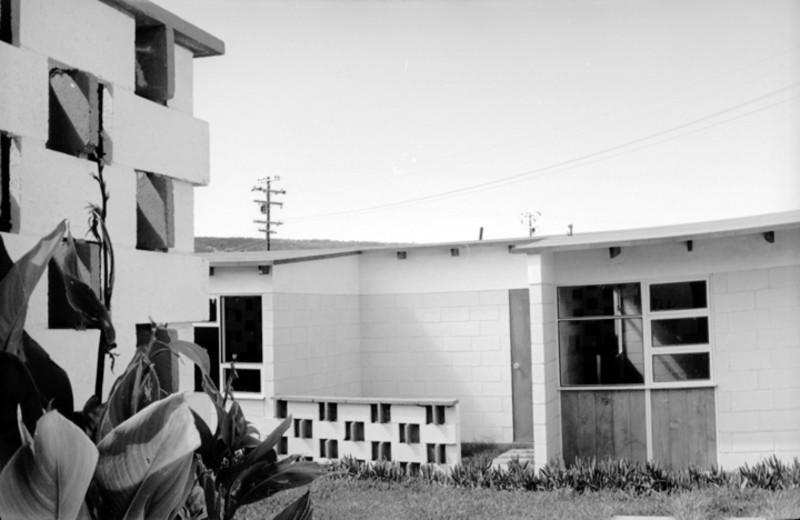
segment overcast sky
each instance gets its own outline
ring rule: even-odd
[[[776,1],[611,1],[355,0],[333,1],[204,0],[156,0],[160,4],[225,41],[225,56],[195,60],[195,114],[211,124],[211,184],[196,190],[196,235],[257,236],[257,209],[250,190],[260,176],[280,175],[286,207],[276,210],[278,237],[353,239],[417,242],[474,239],[483,225],[485,238],[524,236],[520,213],[541,211],[536,234],[564,233],[571,222],[576,232],[715,219],[800,208],[800,0]]]

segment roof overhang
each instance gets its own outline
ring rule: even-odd
[[[526,253],[538,253],[548,251],[569,251],[604,248],[638,246],[672,242],[682,242],[771,232],[800,227],[800,210],[705,222],[623,230],[607,231],[543,237],[535,242],[515,248],[513,252]]]
[[[224,54],[225,46],[223,41],[152,2],[148,0],[100,0],[108,5],[126,13],[134,17],[138,28],[164,25],[170,27],[174,30],[176,43],[192,51],[194,57],[218,56]]]

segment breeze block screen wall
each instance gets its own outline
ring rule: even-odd
[[[275,396],[275,416],[280,419],[292,416],[294,422],[279,445],[279,454],[295,454],[324,462],[349,456],[363,462],[394,461],[409,472],[417,471],[422,464],[433,464],[446,470],[460,462],[459,412],[457,400],[384,398],[297,396]]]

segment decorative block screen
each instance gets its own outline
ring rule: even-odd
[[[279,449],[285,454],[290,453],[317,460],[326,461],[350,456],[360,461],[371,462],[384,460],[397,462],[409,471],[415,471],[423,464],[434,464],[443,468],[449,468],[460,462],[459,415],[458,400],[397,399],[354,397],[278,396],[275,399],[275,413],[277,418],[293,417],[293,428],[289,429]]]

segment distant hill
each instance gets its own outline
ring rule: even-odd
[[[234,237],[195,237],[195,252],[226,252],[259,251],[266,250],[266,241],[262,238]],[[351,241],[341,241],[322,239],[284,239],[276,238],[271,240],[271,250],[278,250],[316,249],[339,248],[353,248],[398,245],[391,243]]]

